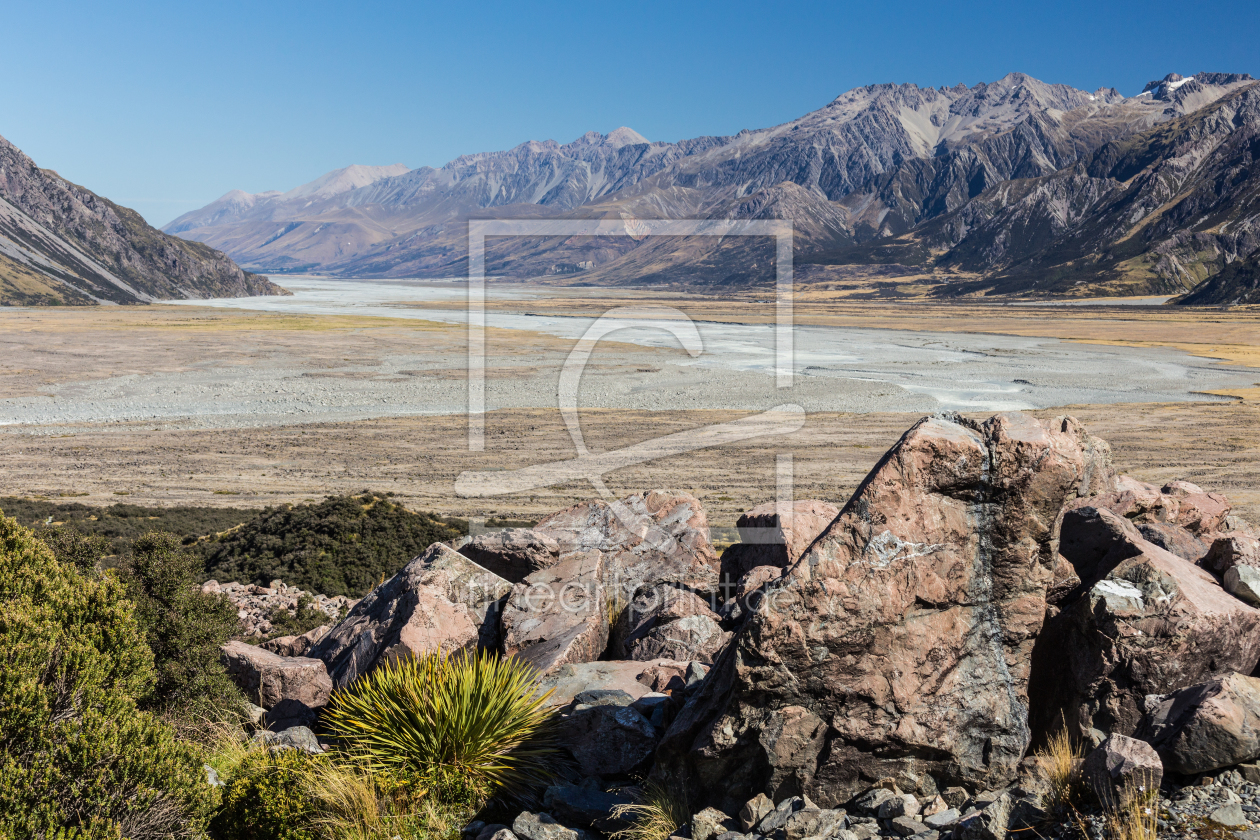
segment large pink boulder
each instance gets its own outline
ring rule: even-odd
[[[1027,687],[1030,652],[1046,611],[1045,592],[1053,577],[1052,537],[1064,501],[1096,486],[1095,478],[1107,474],[1106,449],[1069,417],[1043,422],[1024,414],[1001,414],[981,423],[955,415],[926,418],[909,430],[866,478],[835,521],[779,580],[768,585],[762,610],[751,615],[672,726],[658,754],[658,774],[729,813],[758,790],[776,800],[801,791],[824,808],[843,803],[881,778],[909,772],[993,789],[1013,779],[1029,742]]]
[[[742,541],[731,546],[722,555],[722,572],[731,581],[737,580],[754,568],[761,566],[787,567],[795,563],[816,538],[827,528],[839,513],[839,508],[829,503],[818,500],[804,500],[791,503],[771,502],[756,506],[741,515],[736,524]]]
[[[404,567],[397,575],[379,586],[361,600],[348,615],[308,651],[306,655],[324,660],[337,687],[344,687],[379,664],[400,657],[496,647],[498,639],[498,616],[503,601],[511,590],[511,584],[470,561],[444,544],[436,543]]]
[[[311,709],[323,708],[328,702],[333,686],[323,662],[319,659],[282,656],[244,642],[233,641],[222,647],[221,660],[228,673],[242,690],[250,701],[265,709],[270,709],[285,700],[293,701]]]
[[[611,603],[603,582],[607,571],[604,556],[597,550],[568,553],[555,565],[531,574],[513,588],[502,614],[502,653],[527,661],[543,676],[567,664],[590,662],[600,658],[608,646]]]
[[[534,530],[556,541],[562,554],[577,551],[600,551],[607,562],[606,582],[621,603],[627,603],[641,587],[673,586],[707,594],[716,593],[718,586],[718,559],[710,543],[707,517],[699,500],[687,493],[667,490],[655,490],[628,496],[616,502],[588,501],[551,515],[538,524]]]

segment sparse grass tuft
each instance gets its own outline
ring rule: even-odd
[[[1158,828],[1158,791],[1139,787],[1127,786],[1118,801],[1110,803],[1106,809],[1106,832],[1110,840],[1157,840]]]
[[[645,785],[637,803],[616,806],[611,815],[616,819],[630,818],[632,822],[629,827],[610,835],[611,840],[666,840],[691,818],[690,810],[685,797],[655,781],[650,781]]]
[[[1044,797],[1047,809],[1052,811],[1066,807],[1075,807],[1084,791],[1081,768],[1084,755],[1083,748],[1070,737],[1067,728],[1063,727],[1049,738],[1046,747],[1036,753],[1039,772],[1046,784],[1047,790]]]

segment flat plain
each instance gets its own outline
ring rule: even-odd
[[[281,393],[267,418],[244,421],[229,411],[220,422],[192,423],[175,409],[155,417],[12,423],[0,427],[4,450],[0,493],[93,503],[188,504],[256,507],[366,489],[395,491],[409,507],[454,515],[535,518],[596,494],[580,481],[496,498],[460,498],[454,480],[464,470],[504,470],[574,457],[574,444],[555,406],[516,406],[487,413],[485,451],[469,452],[466,417],[417,405],[364,418],[339,416],[340,399],[370,382],[417,383],[431,389],[447,382],[456,400],[464,387],[465,336],[461,327],[421,320],[254,312],[190,306],[12,310],[0,313],[0,400],[17,404],[34,399],[91,406],[105,380],[119,405],[157,380],[176,409],[195,392],[205,413],[246,386],[232,374],[271,367],[317,382],[322,399],[291,405]],[[1260,313],[1156,307],[997,306],[989,304],[897,304],[814,299],[798,295],[796,322],[821,326],[1056,338],[1085,345],[1171,348],[1238,367],[1260,367]],[[662,486],[690,491],[702,499],[714,525],[731,525],[740,512],[775,495],[776,457],[791,452],[796,497],[843,502],[896,437],[931,408],[915,403],[910,411],[809,411],[800,431],[685,454],[617,470],[604,478],[614,494]],[[1216,400],[1036,408],[1038,416],[1072,414],[1112,444],[1117,467],[1154,484],[1180,477],[1229,496],[1242,516],[1260,522],[1260,384],[1224,389]],[[659,436],[722,423],[753,413],[746,409],[707,407],[702,400],[696,408],[591,407],[581,411],[582,430],[591,452],[608,452]],[[551,382],[572,342],[527,330],[490,330],[489,384],[532,376]],[[596,351],[590,371],[612,382],[630,375],[649,376],[683,356],[675,349],[605,343]],[[775,315],[771,303],[686,299],[656,295],[652,301],[702,307],[707,320],[744,323],[769,322]],[[645,295],[603,291],[596,295],[528,301],[529,311],[590,316],[612,305],[644,303]],[[420,367],[403,370],[389,360],[412,356]],[[676,387],[702,390],[703,382],[683,379]],[[743,381],[717,380],[723,390]]]

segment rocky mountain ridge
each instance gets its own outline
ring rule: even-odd
[[[466,271],[465,221],[471,217],[524,218],[576,217],[616,221],[646,218],[785,218],[794,222],[797,264],[814,267],[801,276],[827,278],[829,266],[888,265],[942,293],[1072,294],[1184,292],[1256,248],[1250,234],[1250,141],[1255,80],[1245,74],[1168,75],[1127,99],[1113,88],[1087,92],[1014,73],[992,83],[939,89],[886,83],[848,91],[817,111],[776,127],[670,143],[650,142],[625,127],[606,135],[590,132],[572,143],[527,142],[507,151],[464,156],[436,169],[425,167],[297,206],[275,196],[239,203],[219,218],[199,210],[168,225],[166,230],[221,247],[247,265],[273,270],[320,270],[348,276],[458,276]],[[773,275],[766,243],[614,238],[503,240],[489,244],[486,270],[513,277],[568,275],[583,283],[673,283],[739,286],[769,282]],[[1097,213],[1112,213],[1102,237],[1113,253],[1083,262],[1075,256],[1064,280],[1052,254],[1026,265],[1034,242],[1046,247],[1080,228],[1094,231]],[[1240,185],[1214,203],[1216,215],[1237,216],[1226,240],[1215,239],[1207,259],[1195,210],[1206,201],[1207,182],[1234,172]],[[1158,184],[1188,184],[1198,178],[1205,192],[1171,212]],[[1099,240],[1060,246],[1060,250],[1093,254]],[[1198,173],[1197,164],[1210,158],[1211,172]]]
[[[226,255],[204,244],[165,234],[149,226],[135,211],[120,206],[37,165],[12,144],[0,136],[0,303],[11,305],[50,304],[132,304],[161,300],[287,293],[266,278],[242,270]]]

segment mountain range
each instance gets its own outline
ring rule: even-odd
[[[0,305],[131,304],[162,300],[288,293],[264,277],[244,271],[224,254],[204,244],[165,234],[148,225],[137,212],[120,206],[37,165],[10,142],[0,136]]]
[[[871,85],[844,93],[823,108],[775,127],[669,143],[649,141],[629,128],[587,134],[570,143],[529,141],[507,151],[462,156],[439,168],[347,167],[287,193],[235,192],[171,222],[164,231],[220,248],[247,268],[271,272],[314,271],[356,277],[459,276],[466,272],[466,221],[471,218],[593,218],[614,224],[649,218],[791,219],[798,280],[858,296],[939,295],[1089,296],[1167,294],[1215,304],[1255,299],[1253,262],[1260,245],[1260,174],[1255,165],[1260,142],[1260,84],[1247,74],[1166,75],[1130,98],[1109,87],[1090,92],[1013,73],[993,83],[939,88],[900,84]],[[512,277],[547,277],[584,284],[666,284],[706,287],[753,287],[773,280],[773,246],[755,238],[590,237],[493,239],[487,246],[487,272]]]

